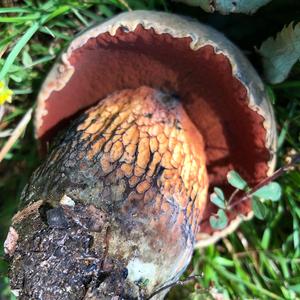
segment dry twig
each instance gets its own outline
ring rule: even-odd
[[[12,133],[10,137],[7,141],[2,149],[1,148],[0,155],[0,163],[1,163],[5,156],[7,154],[14,144],[22,134],[26,128],[28,124],[31,119],[33,109],[31,107],[23,117],[17,126]]]

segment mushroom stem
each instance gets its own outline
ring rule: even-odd
[[[144,299],[160,288],[178,280],[190,261],[201,217],[206,203],[208,183],[203,138],[183,109],[180,100],[167,93],[147,87],[142,87],[135,90],[124,90],[112,94],[84,113],[57,140],[44,164],[34,173],[22,199],[26,206],[12,225],[19,237],[12,257],[11,282],[12,288],[18,290],[24,299],[113,299]],[[154,299],[162,299],[165,293],[159,293]]]

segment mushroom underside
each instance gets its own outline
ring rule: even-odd
[[[77,113],[96,103],[101,99],[118,90],[138,88],[142,86],[148,86],[178,96],[187,114],[204,138],[210,186],[218,186],[222,188],[228,193],[232,191],[225,181],[227,172],[231,169],[235,169],[251,184],[255,184],[267,176],[268,164],[270,157],[269,151],[266,147],[266,131],[263,125],[264,118],[255,111],[249,107],[248,91],[242,82],[234,76],[230,60],[222,53],[217,53],[212,45],[205,45],[196,50],[190,49],[191,37],[175,38],[168,34],[158,34],[152,29],[144,29],[142,25],[138,25],[134,31],[130,31],[125,27],[120,27],[113,36],[107,32],[89,39],[85,44],[69,53],[68,62],[75,71],[64,87],[59,90],[53,91],[45,102],[46,115],[44,115],[40,126],[37,130],[37,136],[43,142],[48,141],[54,136],[58,129]],[[215,207],[208,202],[206,206],[201,226],[201,232],[210,234],[212,230],[208,221],[210,215],[215,211]],[[229,221],[235,219],[239,214],[246,215],[251,211],[251,202],[244,202],[235,206],[235,211],[230,212]]]

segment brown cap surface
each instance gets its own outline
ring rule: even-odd
[[[122,14],[88,30],[74,40],[51,71],[43,85],[38,97],[38,105],[36,113],[36,136],[43,143],[49,140],[65,122],[80,111],[92,105],[113,92],[124,89],[136,89],[144,85],[173,94],[178,95],[187,114],[204,138],[210,186],[219,186],[229,193],[232,192],[226,182],[226,173],[232,169],[237,171],[252,185],[260,181],[273,171],[275,162],[276,134],[273,112],[265,93],[263,85],[255,71],[238,49],[233,46],[224,36],[212,29],[189,19],[167,13],[135,11]],[[215,211],[215,207],[208,202],[200,225],[199,246],[205,246],[235,229],[241,221],[241,215],[248,219],[252,214],[251,204],[246,202],[236,206],[234,211],[230,212],[228,227],[222,231],[212,231],[208,221],[209,216]]]

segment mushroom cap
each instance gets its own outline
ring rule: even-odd
[[[194,20],[169,13],[144,11],[134,11],[121,14],[84,32],[75,38],[51,70],[40,90],[35,118],[35,136],[45,145],[62,126],[82,110],[95,104],[108,95],[119,90],[147,86],[169,92],[178,96],[187,114],[204,138],[210,187],[219,186],[229,195],[232,191],[226,180],[226,175],[231,168],[240,173],[250,184],[254,185],[273,172],[276,158],[275,153],[277,140],[274,114],[261,80],[251,65],[241,52],[219,32]],[[216,207],[207,200],[197,239],[197,246],[207,246],[234,230],[242,220],[251,218],[253,214],[250,201],[241,203],[235,206],[235,210],[229,213],[229,224],[224,230],[216,231],[210,227],[209,216],[216,211]]]

